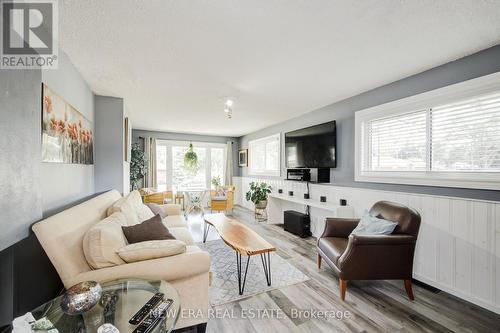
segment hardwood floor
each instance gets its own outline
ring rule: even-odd
[[[408,300],[403,281],[350,281],[344,302],[340,300],[338,280],[327,264],[323,263],[322,268],[318,270],[315,246],[315,238],[302,239],[284,231],[282,226],[255,222],[252,211],[236,208],[233,215],[249,226],[279,249],[274,255],[279,255],[310,277],[309,281],[273,290],[212,308],[232,318],[211,318],[207,326],[207,332],[364,332],[491,332],[498,331],[500,327],[500,316],[443,292],[439,292],[414,284],[413,291],[416,299],[412,302]],[[196,242],[201,242],[203,234],[202,220],[200,216],[190,216],[189,221],[190,227]],[[312,310],[335,311],[336,316],[329,318],[318,318],[307,316]],[[262,310],[260,318],[252,318],[249,313],[250,309]],[[207,240],[218,239],[217,233],[212,227]],[[298,310],[310,311],[298,316]]]

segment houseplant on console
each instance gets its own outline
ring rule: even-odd
[[[272,187],[263,182],[260,183],[256,182],[251,182],[249,191],[246,194],[246,200],[254,202],[255,210],[255,217],[259,220],[263,220],[267,219],[267,214],[265,210],[267,206],[267,202],[268,194],[271,193]]]

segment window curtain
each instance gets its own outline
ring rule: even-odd
[[[233,171],[233,163],[232,159],[233,151],[233,145],[232,141],[227,141],[226,150],[226,155],[227,153],[226,160],[226,164],[224,182],[225,185],[232,185]]]
[[[157,188],[157,178],[156,155],[156,139],[151,137],[146,137],[144,140],[144,149],[145,155],[147,159],[147,169],[144,185],[144,187],[149,188]]]

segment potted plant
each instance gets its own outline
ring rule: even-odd
[[[190,143],[187,151],[184,156],[184,168],[193,175],[196,174],[199,168],[198,162],[198,158],[196,152],[194,152],[193,144],[191,143]]]
[[[221,181],[219,176],[213,176],[211,180],[211,183],[216,190],[220,185],[221,187]]]
[[[131,150],[130,173],[130,182],[131,190],[134,190],[138,188],[138,184],[139,180],[143,179],[147,171],[147,161],[143,151],[138,143],[132,144]]]
[[[263,182],[259,183],[255,182],[250,182],[250,190],[246,194],[246,200],[254,203],[256,209],[266,209],[267,203],[268,194],[272,192],[271,191],[272,187]]]

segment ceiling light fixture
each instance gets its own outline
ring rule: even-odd
[[[224,104],[225,104],[224,112],[229,120],[230,119],[232,118],[232,107],[234,103],[233,100],[227,98]]]

